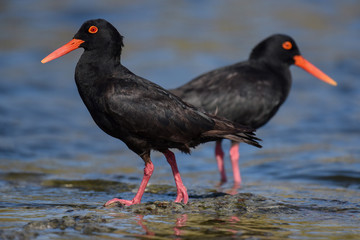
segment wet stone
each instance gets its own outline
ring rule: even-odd
[[[24,227],[25,232],[28,232],[49,229],[57,229],[64,230],[68,228],[72,228],[85,234],[90,234],[96,232],[111,232],[116,229],[103,225],[109,221],[102,216],[98,215],[91,214],[89,215],[81,216],[77,215],[71,216],[63,216],[62,218],[58,218],[50,219],[42,221],[34,221],[30,222],[26,225]]]
[[[296,210],[297,207],[276,202],[273,200],[265,198],[261,196],[248,193],[243,193],[232,195],[221,193],[210,193],[210,194],[190,196],[190,200],[188,204],[178,203],[171,201],[161,201],[147,202],[130,206],[125,206],[116,202],[108,207],[103,207],[99,206],[99,210],[105,210],[111,213],[127,213],[131,216],[144,216],[148,215],[171,216],[178,214],[184,215],[189,214],[215,216],[222,216],[226,217],[239,216],[247,214],[261,214],[265,215],[269,214],[290,213]],[[57,229],[63,231],[68,229],[72,229],[84,235],[90,235],[98,233],[112,233],[117,229],[113,227],[109,227],[114,219],[110,217],[105,212],[104,214],[100,213],[91,213],[84,215],[68,215],[58,218],[54,218],[38,221],[32,221],[28,223],[20,231],[0,231],[0,239],[32,239],[39,235],[46,230],[53,230]],[[202,222],[206,225],[221,225],[221,219],[216,219],[216,222]],[[70,214],[73,212],[67,209],[66,213]]]
[[[129,206],[129,210],[134,213],[143,215],[152,214],[158,215],[165,214],[180,213],[184,212],[185,208],[185,205],[181,203],[170,202],[166,201],[156,201],[154,202],[150,202],[148,203]]]
[[[39,233],[35,232],[21,231],[10,231],[0,230],[0,239],[15,240],[23,240],[34,239],[39,236]]]
[[[113,204],[108,208],[121,209],[121,211],[125,211],[143,215],[149,215],[147,214],[158,215],[180,213],[188,213],[211,214],[221,215],[242,214],[250,212],[253,213],[269,213],[287,211],[293,211],[292,206],[287,206],[283,204],[279,204],[260,196],[244,193],[233,195],[218,193],[213,193],[208,195],[194,199],[192,199],[190,195],[190,200],[188,204],[178,203],[166,201],[159,201],[143,203],[129,206],[126,206],[119,203]]]

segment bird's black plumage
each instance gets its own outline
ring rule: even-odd
[[[130,71],[120,63],[120,56],[123,43],[123,38],[111,24],[102,19],[85,21],[71,42],[48,56],[42,62],[47,62],[64,54],[64,47],[67,52],[78,47],[85,49],[76,67],[75,74],[75,79],[79,94],[97,125],[108,134],[123,141],[130,149],[142,157],[146,164],[151,162],[150,157],[150,150],[156,150],[164,153],[172,167],[175,176],[177,169],[174,157],[169,152],[168,148],[176,148],[189,154],[191,148],[205,142],[226,138],[236,141],[245,142],[260,147],[253,133],[252,129],[235,124],[227,120],[209,115],[184,102],[178,97],[158,85],[136,75]],[[144,174],[146,185],[150,175],[146,173],[147,169]],[[129,204],[138,203],[141,196],[131,203],[125,202]],[[175,177],[176,182],[178,187],[178,181]]]
[[[291,74],[289,68],[294,62],[293,56],[300,55],[298,48],[293,39],[285,35],[277,34],[265,39],[254,48],[248,60],[214,70],[201,75],[188,83],[170,91],[180,97],[185,101],[203,109],[208,112],[224,117],[235,122],[256,128],[260,127],[269,121],[286,99],[289,93],[291,85]],[[291,42],[293,48],[289,51],[282,48],[282,43],[287,41]]]
[[[138,154],[148,152],[152,149],[162,151],[168,148],[177,148],[185,152],[190,152],[190,148],[204,142],[216,140],[232,134],[240,141],[245,141],[258,146],[249,128],[239,126],[235,127],[231,122],[214,117],[200,111],[184,102],[179,98],[158,85],[136,75],[120,64],[119,60],[122,43],[122,37],[111,24],[102,20],[94,20],[84,23],[74,38],[85,40],[83,46],[85,50],[76,67],[75,78],[79,93],[97,125],[108,134],[125,142],[129,148]],[[86,33],[86,29],[93,25],[98,25],[100,37]],[[102,48],[105,38],[107,41],[106,48]],[[211,136],[211,132],[217,133]],[[93,37],[97,38],[93,42]],[[108,40],[110,35],[111,41]]]
[[[210,71],[199,76],[184,85],[170,91],[181,98],[185,101],[210,113],[223,117],[239,124],[242,124],[256,129],[267,123],[275,114],[286,99],[289,93],[292,81],[289,67],[294,64],[302,68],[322,80],[332,85],[336,85],[336,82],[322,72],[301,56],[300,52],[294,40],[289,36],[282,34],[275,34],[265,39],[255,46],[250,55],[248,60],[237,63]],[[237,166],[238,162],[238,144],[233,143],[230,154],[234,171],[235,185],[240,185],[241,180],[240,173]],[[216,156],[222,177],[221,182],[226,182],[226,177],[224,169],[223,158],[224,154],[221,147],[221,141],[217,141]]]

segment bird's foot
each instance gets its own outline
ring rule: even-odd
[[[227,191],[225,192],[231,195],[235,195],[235,194],[239,193],[239,189],[241,188],[241,183],[234,183],[234,184],[231,189],[230,189]]]
[[[222,186],[226,183],[227,183],[227,179],[225,176],[224,180],[222,177],[221,179],[216,185],[217,187],[221,187]]]
[[[114,203],[118,202],[123,205],[128,206],[140,203],[140,201],[135,201],[135,199],[131,200],[127,200],[115,198],[113,199],[108,201],[103,205],[106,207]]]
[[[188,195],[186,187],[183,184],[182,186],[178,186],[177,195],[177,197],[174,202],[179,202],[183,201],[184,204],[187,204],[189,198]]]
[[[235,189],[237,189],[241,188],[241,181],[237,182],[234,182],[233,187]]]

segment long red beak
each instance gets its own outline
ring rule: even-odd
[[[79,39],[72,39],[72,40],[63,46],[54,51],[42,60],[41,62],[44,63],[51,61],[68,53],[78,48],[84,41]]]
[[[323,81],[331,85],[335,86],[338,84],[334,80],[324,73],[319,69],[312,64],[303,57],[300,55],[296,55],[298,56],[294,56],[295,64],[296,66],[300,67],[314,76]]]

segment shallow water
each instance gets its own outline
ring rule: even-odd
[[[359,235],[360,205],[360,151],[359,147],[360,95],[359,77],[360,73],[360,3],[356,1],[282,1],[273,4],[268,1],[150,1],[37,1],[1,1],[0,6],[0,77],[0,238],[59,239],[114,239],[125,238],[188,239],[194,237],[232,239],[357,239]],[[293,86],[289,98],[271,122],[256,133],[263,139],[263,148],[259,150],[246,145],[241,145],[240,162],[244,184],[231,201],[221,194],[231,191],[231,182],[221,188],[216,187],[218,175],[213,154],[213,143],[204,144],[188,155],[176,152],[179,168],[190,195],[189,206],[166,205],[176,197],[170,168],[160,153],[152,153],[155,170],[140,208],[103,208],[102,204],[113,197],[132,198],[141,179],[143,164],[140,158],[128,150],[123,143],[106,135],[94,125],[77,92],[73,78],[75,65],[82,51],[76,51],[46,65],[41,64],[40,60],[54,49],[69,41],[85,19],[106,18],[114,24],[126,39],[122,58],[123,64],[136,73],[167,88],[175,87],[208,70],[246,59],[252,47],[268,35],[279,32],[289,34],[295,38],[303,55],[339,82],[337,88],[327,85],[292,66]],[[243,202],[244,206],[232,208],[228,201]],[[199,207],[199,201],[210,202],[208,207]],[[231,180],[231,169],[227,160],[227,172]],[[219,208],[219,202],[231,207]],[[229,149],[229,143],[225,141],[224,149]]]

